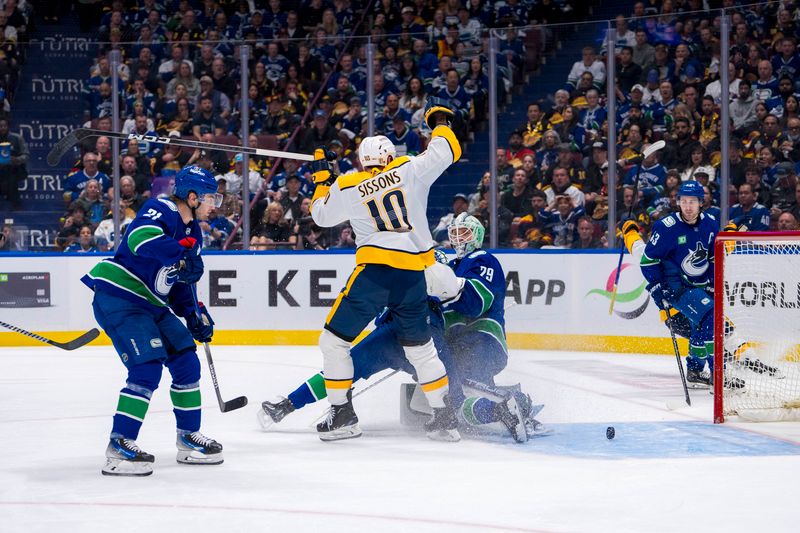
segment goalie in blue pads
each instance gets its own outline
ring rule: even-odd
[[[453,221],[448,229],[458,256],[448,266],[446,255],[437,251],[437,263],[425,270],[429,299],[429,317],[434,344],[450,378],[450,392],[452,404],[459,412],[460,430],[466,431],[499,421],[517,442],[525,442],[532,436],[546,433],[547,429],[534,418],[543,406],[533,405],[529,395],[522,392],[519,386],[503,387],[495,385],[494,378],[506,365],[508,355],[505,341],[503,301],[505,294],[505,277],[501,266],[495,257],[479,248],[483,240],[483,226],[473,217],[463,214]],[[414,376],[414,369],[405,358],[390,314],[383,314],[376,321],[376,329],[351,350],[355,373],[354,380],[366,379],[383,369],[398,369]],[[260,422],[265,429],[294,411],[325,397],[324,377],[319,372],[307,380],[285,398],[263,402],[258,414]],[[403,394],[403,409],[413,416],[426,414],[412,407],[412,392],[425,409],[424,395],[418,390],[409,389],[409,395]]]

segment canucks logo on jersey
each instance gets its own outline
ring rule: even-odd
[[[709,266],[708,259],[708,251],[701,242],[697,242],[694,250],[692,251],[682,260],[681,265],[682,270],[690,277],[698,277],[705,273]]]

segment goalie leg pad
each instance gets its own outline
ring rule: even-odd
[[[323,365],[326,391],[331,405],[342,405],[347,403],[347,393],[352,387],[354,371],[353,361],[350,355],[350,343],[325,329],[320,336],[319,345],[323,355]]]

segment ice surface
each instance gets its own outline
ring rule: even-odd
[[[409,378],[399,374],[355,400],[364,435],[359,439],[323,444],[309,425],[325,409],[322,403],[294,413],[266,434],[258,426],[254,414],[261,401],[275,394],[285,394],[320,367],[321,357],[314,347],[212,347],[225,400],[246,393],[252,405],[228,414],[220,413],[204,366],[204,432],[224,443],[226,460],[222,466],[188,466],[175,463],[174,422],[169,401],[167,372],[152,403],[138,443],[157,458],[152,476],[145,478],[112,478],[99,475],[118,390],[124,384],[124,370],[110,347],[86,348],[68,354],[52,348],[0,349],[0,532],[125,530],[130,531],[437,531],[796,531],[799,517],[796,490],[800,461],[800,423],[711,425],[711,397],[706,391],[692,391],[693,407],[670,411],[667,406],[683,397],[674,357],[515,351],[498,383],[519,383],[546,407],[538,418],[555,428],[554,434],[519,445],[500,433],[453,443],[430,442],[419,431],[399,425],[399,384]],[[604,428],[614,425],[617,438],[607,441]]]

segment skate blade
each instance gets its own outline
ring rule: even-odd
[[[176,458],[177,462],[182,464],[203,465],[216,465],[221,464],[225,461],[222,453],[212,454],[207,455],[195,450],[178,450]]]
[[[357,438],[361,436],[362,432],[358,424],[354,424],[354,425],[342,427],[332,431],[318,434],[320,439],[325,442]]]
[[[148,462],[135,462],[124,460],[108,458],[106,463],[100,472],[104,475],[109,476],[120,476],[139,477],[151,475],[153,472],[152,467],[152,463]]]
[[[438,430],[427,432],[426,434],[428,438],[435,441],[452,442],[457,442],[461,440],[460,433],[456,430],[446,430]]]
[[[529,419],[534,417],[542,411],[545,406],[544,404],[538,404],[536,405],[532,405],[531,408],[530,412],[528,415]]]
[[[554,432],[553,428],[546,426],[540,422],[534,420],[532,423],[526,424],[526,428],[528,432],[529,439],[547,436],[553,434]]]
[[[706,384],[700,383],[687,382],[687,388],[691,389],[700,390],[706,390],[711,388],[711,386]]]
[[[262,407],[259,407],[256,413],[257,419],[262,430],[267,431],[275,424],[274,420],[266,413]]]

